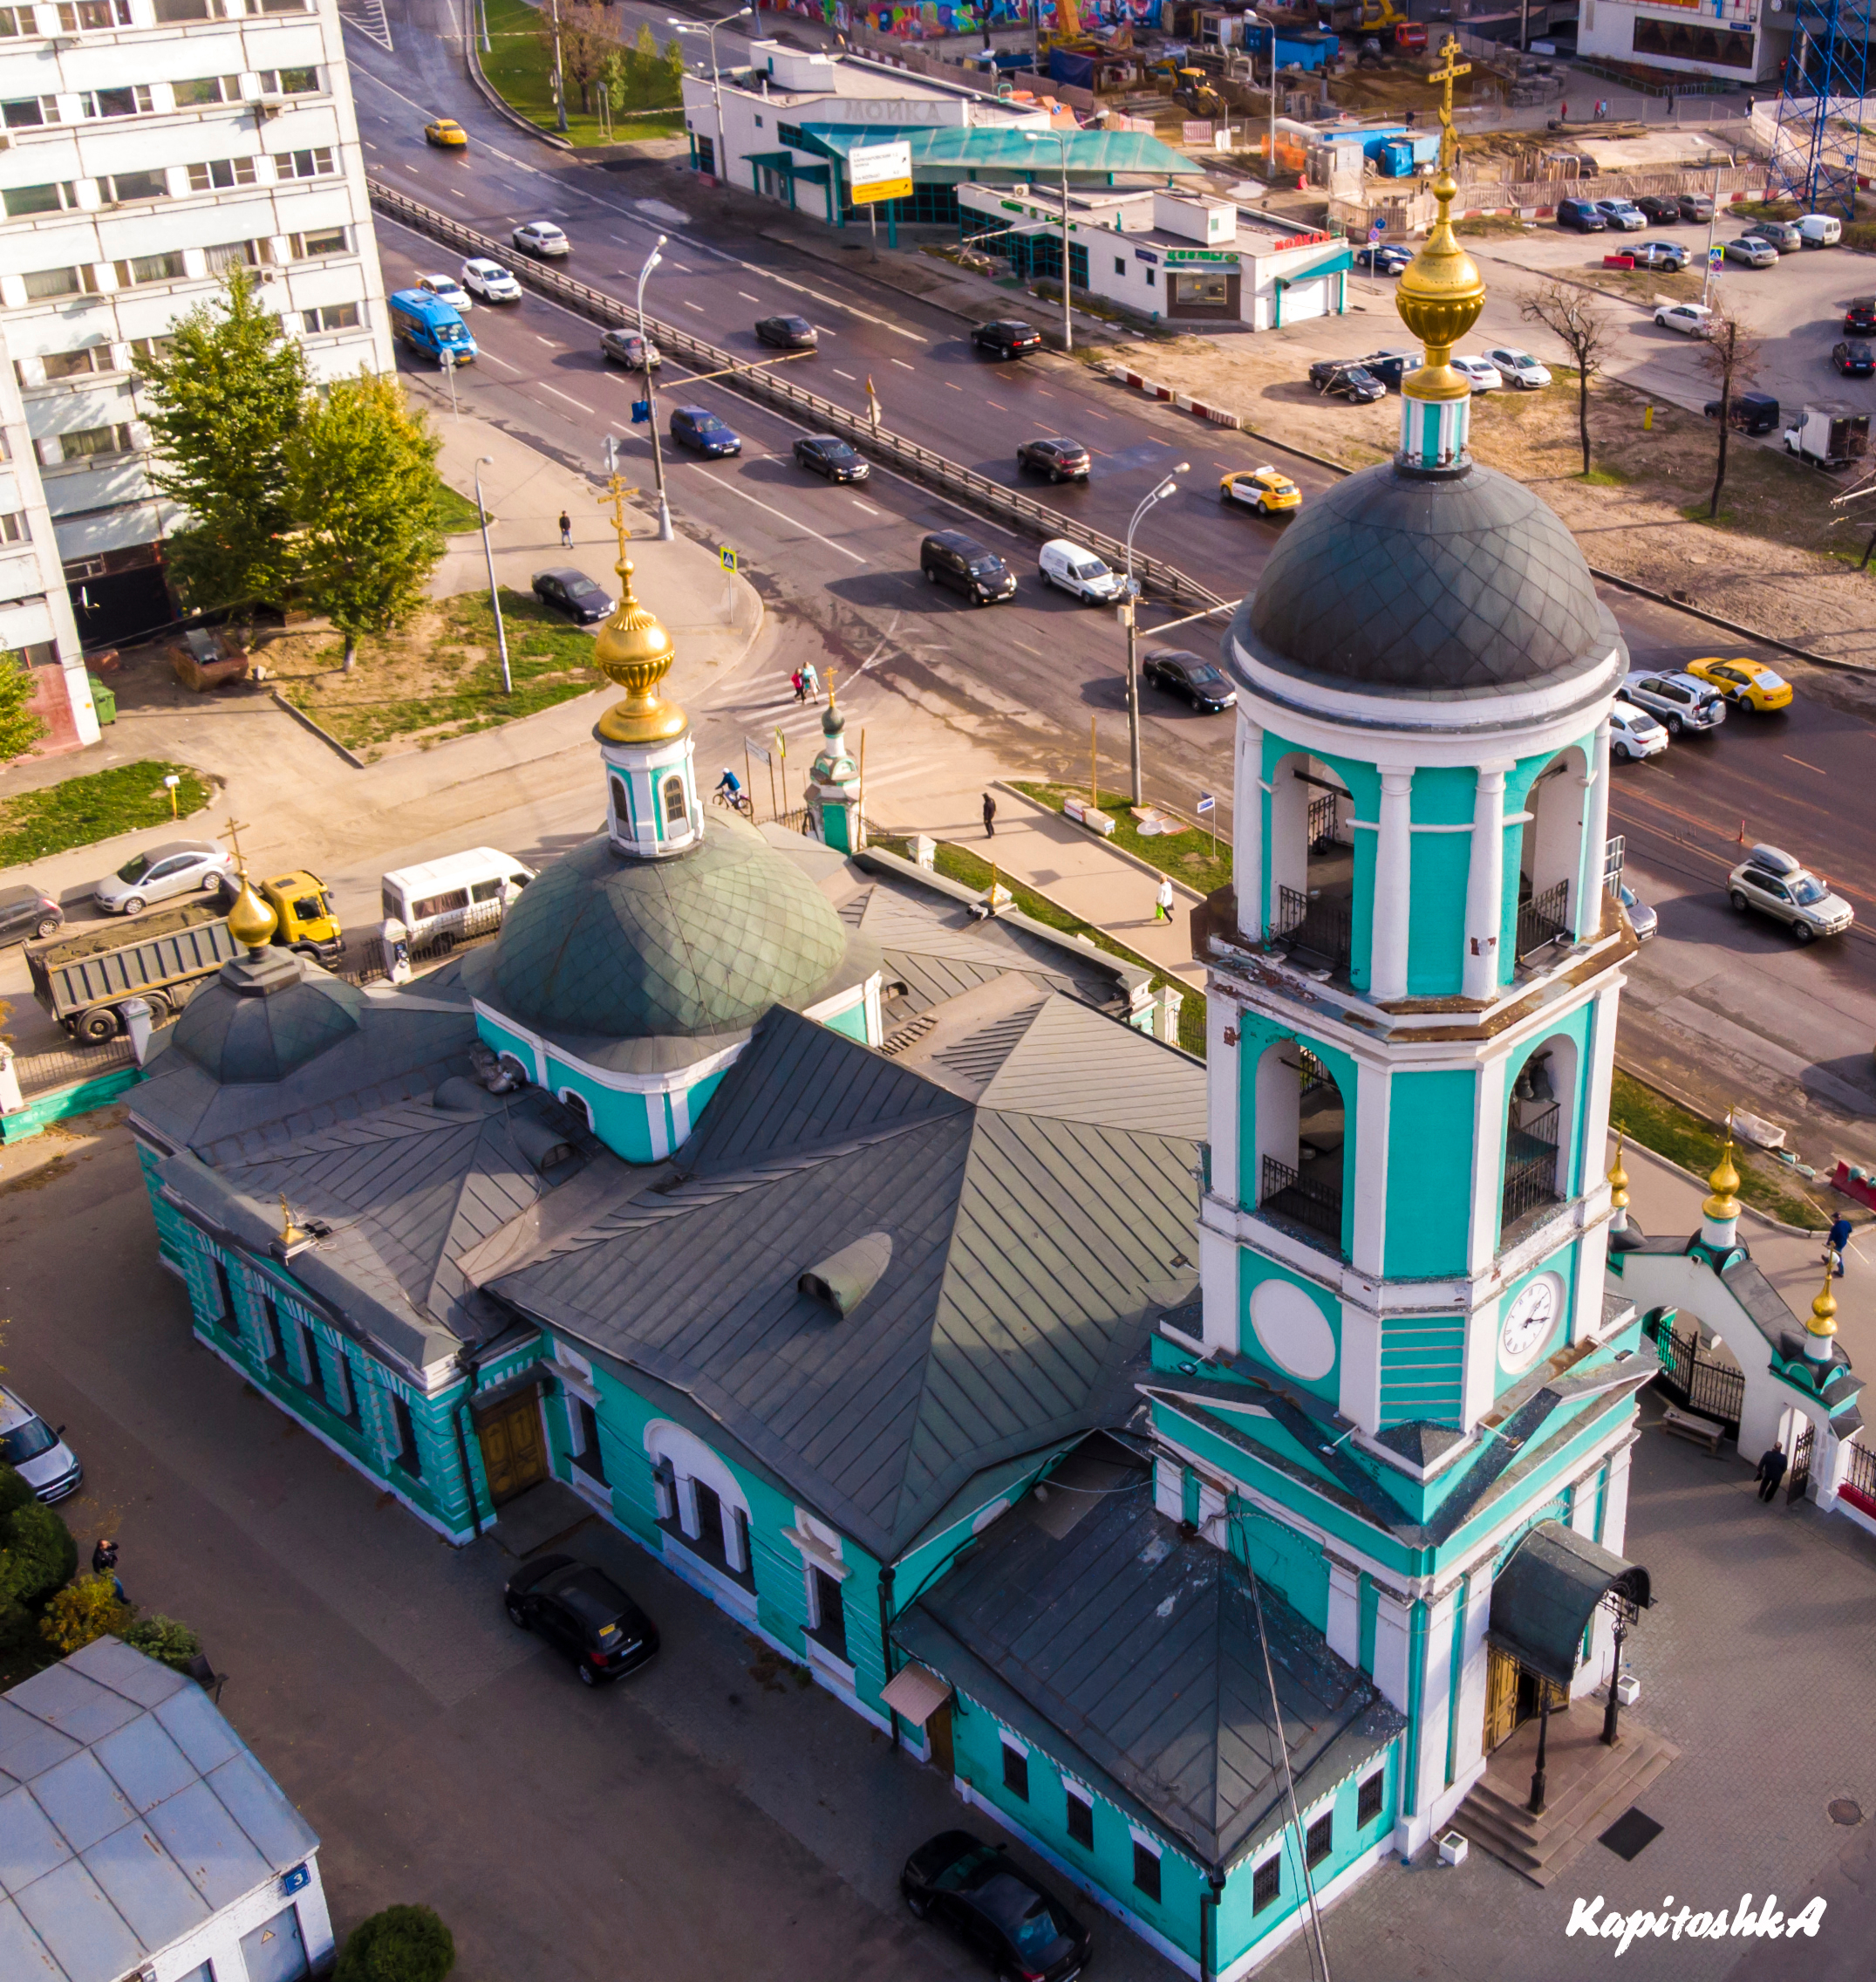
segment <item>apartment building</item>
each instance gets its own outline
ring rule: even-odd
[[[22,602],[0,601],[0,638],[17,656],[52,645],[65,681],[83,690],[78,648],[124,643],[169,619],[160,543],[173,519],[148,482],[139,363],[160,346],[177,318],[214,294],[224,269],[242,263],[262,280],[263,303],[304,345],[315,379],[393,365],[339,19],[331,0],[55,0],[55,3],[0,7],[0,334],[27,441],[11,449],[19,514],[53,541],[31,540],[41,573],[61,572],[70,603],[44,598],[43,637],[27,641]],[[0,396],[0,425],[14,434],[10,398]],[[89,737],[73,704],[76,739]]]

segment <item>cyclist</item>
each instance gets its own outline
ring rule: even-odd
[[[733,808],[740,809],[742,802],[742,789],[740,781],[730,769],[725,767],[713,796],[723,800]]]

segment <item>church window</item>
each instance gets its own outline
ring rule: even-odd
[[[1579,884],[1591,788],[1591,774],[1582,750],[1572,747],[1552,760],[1539,774],[1529,790],[1521,838],[1515,954],[1517,965],[1546,968],[1575,939]],[[1600,873],[1602,863],[1600,849],[1595,867]]]
[[[1377,1819],[1384,1810],[1385,1770],[1377,1770],[1360,1784],[1358,1793],[1357,1828],[1364,1828]]]
[[[1354,804],[1346,787],[1317,759],[1293,754],[1284,758],[1272,772],[1270,800],[1269,893],[1265,912],[1271,939],[1307,964],[1345,974],[1351,960],[1354,873]]]
[[[583,1095],[570,1087],[561,1090],[559,1099],[581,1125],[590,1131],[592,1127],[591,1111],[589,1104]]]
[[[211,1255],[210,1263],[221,1306],[219,1317],[226,1331],[237,1338],[241,1329],[230,1279],[225,1265],[218,1255]]]
[[[420,1458],[412,1412],[403,1397],[392,1392],[390,1398],[397,1440],[397,1449],[392,1458],[399,1468],[414,1478],[421,1478]]]
[[[817,1567],[810,1566],[808,1572],[812,1615],[811,1631],[817,1643],[844,1662],[848,1657],[841,1581]]]
[[[1281,1854],[1277,1852],[1255,1869],[1252,1882],[1252,1914],[1265,1910],[1279,1898],[1281,1890]]]
[[[1306,1235],[1312,1242],[1340,1255],[1342,1245],[1347,1108],[1340,1089],[1327,1065],[1297,1042],[1282,1040],[1266,1050],[1259,1064],[1257,1080],[1257,1145],[1259,1161],[1255,1186],[1259,1210]]]
[[[570,1414],[574,1439],[573,1461],[589,1479],[602,1486],[607,1484],[602,1458],[597,1414],[592,1405],[584,1399],[570,1396]]]
[[[686,830],[689,825],[684,781],[680,776],[674,775],[665,780],[663,799],[667,835],[674,837]]]
[[[1019,1799],[1027,1801],[1029,1796],[1028,1758],[1027,1751],[1013,1745],[1006,1739],[1001,1743],[1002,1778],[1004,1787]]]
[[[1133,1883],[1149,1900],[1157,1903],[1162,1897],[1161,1856],[1157,1849],[1135,1836],[1133,1849]]]
[[[611,781],[614,821],[617,830],[630,837],[631,831],[631,815],[624,780],[614,776]]]
[[[1093,1844],[1093,1811],[1091,1801],[1071,1786],[1067,1791],[1067,1823],[1068,1834],[1071,1841],[1091,1849]]]
[[[1570,1157],[1578,1059],[1576,1042],[1566,1035],[1556,1035],[1537,1046],[1512,1078],[1507,1108],[1501,1206],[1501,1233],[1509,1232],[1522,1220],[1541,1214],[1569,1196]]]
[[[1306,1835],[1306,1862],[1308,1868],[1313,1869],[1331,1856],[1334,1849],[1334,1817],[1332,1810],[1319,1818],[1309,1826]]]

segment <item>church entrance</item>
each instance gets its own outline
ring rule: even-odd
[[[538,1388],[533,1384],[476,1411],[476,1429],[491,1500],[498,1507],[547,1478],[546,1452],[540,1411]]]
[[[1527,1670],[1516,1659],[1493,1645],[1488,1647],[1488,1671],[1484,1712],[1484,1750],[1487,1754],[1508,1739],[1519,1726],[1538,1715],[1545,1689],[1549,1691],[1551,1709],[1553,1713],[1569,1707],[1568,1690]]]

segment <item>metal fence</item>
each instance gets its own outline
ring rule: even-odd
[[[1544,1203],[1555,1201],[1560,1104],[1554,1104],[1527,1124],[1512,1126],[1508,1133],[1501,1222],[1506,1227]]]
[[[863,453],[911,478],[964,499],[979,509],[1047,538],[1061,534],[1066,514],[986,477],[769,370],[758,369],[678,325],[646,316],[644,329],[664,352],[722,376],[713,382],[804,418],[815,429],[842,436]],[[465,255],[501,260],[524,285],[602,325],[638,327],[638,313],[624,301],[560,273],[514,256],[503,243],[474,230],[374,180],[371,185],[371,202],[381,213]],[[1177,603],[1220,608],[1229,603],[1168,562],[1136,550],[1132,568],[1142,584]],[[1117,568],[1126,568],[1125,542],[1076,525],[1075,537]]]
[[[95,1078],[133,1062],[133,1052],[128,1037],[120,1035],[97,1046],[57,1048],[40,1053],[18,1055],[13,1063],[23,1096],[29,1098],[58,1088]]]
[[[494,940],[501,928],[505,906],[500,899],[472,906],[450,926],[412,939],[407,945],[408,961],[414,972],[440,965],[460,950],[474,947]],[[344,961],[333,973],[357,986],[390,979],[392,960],[383,939],[372,936],[348,947]]]
[[[1661,1387],[1685,1408],[1722,1422],[1736,1438],[1744,1392],[1744,1373],[1735,1364],[1723,1363],[1702,1355],[1697,1329],[1690,1326],[1672,1328],[1664,1339],[1658,1332],[1653,1336],[1661,1362]]]
[[[1572,939],[1574,934],[1566,919],[1568,904],[1568,884],[1566,880],[1519,904],[1517,930],[1517,960],[1521,964],[1538,951],[1555,942]]]
[[[1339,1188],[1302,1178],[1296,1169],[1266,1155],[1263,1159],[1259,1207],[1327,1239],[1339,1249],[1342,1233],[1342,1196]]]
[[[1845,1470],[1840,1488],[1841,1495],[1868,1514],[1876,1515],[1876,1450],[1866,1445],[1859,1438],[1848,1444]]]
[[[1295,951],[1305,951],[1325,959],[1333,968],[1347,968],[1351,954],[1352,902],[1347,896],[1327,896],[1279,886],[1277,919],[1272,933],[1272,940]]]

